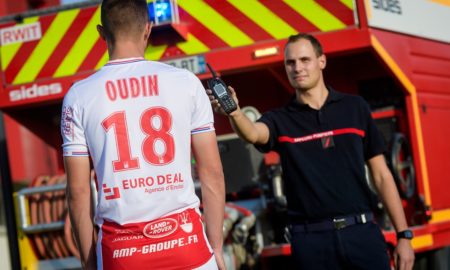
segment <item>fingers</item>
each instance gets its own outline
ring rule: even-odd
[[[210,89],[206,89],[206,92],[210,100],[210,102],[212,106],[214,112],[224,115],[227,115],[223,109],[222,109],[220,104],[216,98],[215,98]]]
[[[411,270],[413,267],[414,263],[414,259],[404,259],[399,256],[399,258],[397,260],[397,269],[404,270]]]
[[[237,104],[239,103],[237,97],[236,93],[233,87],[229,86],[228,85],[228,90],[229,90],[232,97],[236,104]]]
[[[394,253],[394,255],[395,269],[406,270],[410,270],[413,268],[414,262],[415,257],[414,252],[410,243],[408,240],[403,240],[405,241],[400,240]]]
[[[396,269],[403,270],[411,270],[413,266],[413,262],[412,262],[405,260],[403,260],[400,256],[397,260]]]

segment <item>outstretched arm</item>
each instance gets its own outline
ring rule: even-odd
[[[225,270],[225,266],[222,253],[223,239],[223,228],[225,197],[225,188],[223,171],[219,154],[215,132],[206,132],[192,135],[192,143],[194,156],[196,160],[198,173],[201,183],[201,188],[202,198],[206,228],[206,233],[211,246],[213,249],[218,266],[220,270]]]
[[[94,234],[95,232],[92,219],[93,217],[93,211],[90,178],[90,172],[89,157],[65,157],[64,160],[67,177],[67,186],[66,193],[72,227],[80,253],[83,269],[96,269],[96,259]]]
[[[402,205],[392,174],[388,168],[383,155],[378,155],[367,161],[372,172],[374,184],[383,203],[386,208],[396,230],[398,232],[408,229],[408,227]],[[408,270],[412,269],[414,262],[414,252],[409,239],[399,239],[394,255],[397,268],[395,269]]]
[[[215,112],[219,112],[224,115],[228,116],[233,129],[238,135],[242,139],[252,144],[266,144],[269,139],[269,130],[267,126],[263,123],[257,122],[255,123],[250,120],[240,109],[236,93],[232,87],[229,87],[229,90],[232,96],[237,105],[237,109],[228,115],[224,112],[219,103],[212,94],[211,90],[207,89],[207,93],[210,99]]]

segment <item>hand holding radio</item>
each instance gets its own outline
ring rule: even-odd
[[[209,89],[210,89],[211,93],[208,92],[208,94],[213,94],[213,99],[210,95],[210,99],[213,101],[214,99],[217,100],[217,106],[223,109],[224,112],[228,115],[237,109],[237,105],[234,99],[227,86],[214,71],[211,66],[207,62],[207,65],[213,76],[211,79],[207,80],[207,84]]]

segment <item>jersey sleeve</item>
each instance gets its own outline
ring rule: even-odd
[[[62,147],[63,149],[63,156],[88,156],[88,150],[85,136],[83,127],[81,123],[82,116],[79,108],[76,103],[76,95],[72,89],[65,97],[63,103],[61,115],[61,133],[63,141]]]
[[[363,99],[361,103],[363,112],[365,127],[364,148],[364,156],[366,161],[377,155],[382,154],[386,151],[386,147],[382,136],[376,125],[374,120],[372,117],[370,109],[367,103]]]
[[[267,143],[265,144],[256,144],[254,145],[257,150],[263,153],[266,153],[276,149],[274,149],[276,145],[278,135],[277,134],[276,130],[272,116],[272,112],[267,112],[262,115],[257,121],[258,122],[265,123],[269,130],[269,139]]]
[[[193,105],[192,103],[191,131],[191,135],[196,134],[204,132],[213,131],[214,129],[214,122],[212,108],[209,99],[203,86],[200,81],[196,76],[192,75],[191,77],[194,82],[194,92],[192,93]]]

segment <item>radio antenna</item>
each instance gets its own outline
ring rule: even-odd
[[[210,63],[206,63],[208,68],[212,74],[214,78],[217,78],[218,77],[216,73],[213,68],[208,64]]]

